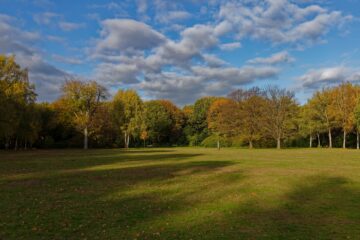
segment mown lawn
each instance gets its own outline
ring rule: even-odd
[[[259,150],[225,149],[220,150],[196,148],[170,148],[166,149],[110,150],[60,150],[17,152],[0,152],[0,239],[265,239],[360,239],[360,151],[335,149]]]

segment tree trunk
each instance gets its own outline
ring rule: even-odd
[[[128,133],[127,138],[127,144],[126,142],[127,148],[129,148],[130,136]]]
[[[84,129],[84,149],[88,149],[88,129],[86,126]]]
[[[320,148],[321,146],[320,135],[321,134],[317,133],[317,137],[318,143],[317,147]]]
[[[15,151],[18,150],[18,141],[16,137],[15,142],[14,149]]]
[[[220,150],[220,141],[218,137],[217,144],[217,149]]]
[[[24,146],[24,150],[27,150],[27,141],[25,139]]]
[[[127,150],[128,146],[128,135],[126,131],[124,133],[124,141],[125,147]]]
[[[281,140],[279,136],[277,139],[277,149],[281,149]]]
[[[328,132],[329,144],[329,148],[332,148],[332,135],[331,130],[329,127]]]
[[[253,147],[253,143],[251,139],[249,142],[249,149],[252,149]]]
[[[144,138],[144,149],[146,146],[146,140]]]
[[[343,147],[345,150],[346,146],[346,132],[344,129],[343,136]]]
[[[311,149],[312,147],[312,139],[313,141],[312,136],[310,133],[309,146]]]
[[[358,130],[357,132],[357,148],[359,151],[360,147],[360,134]]]

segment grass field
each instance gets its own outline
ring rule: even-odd
[[[107,150],[61,150],[18,152],[0,152],[0,239],[266,239],[360,239],[360,151],[333,149],[255,150],[223,149],[219,151],[213,149],[191,148],[167,148],[169,149]]]

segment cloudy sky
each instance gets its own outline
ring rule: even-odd
[[[139,91],[144,99],[162,98],[169,99],[180,105],[193,102],[197,98],[208,95],[225,95],[234,89],[255,86],[278,85],[295,91],[299,101],[304,103],[314,90],[343,81],[360,82],[360,0],[240,0],[236,1],[214,0],[125,0],[119,1],[89,0],[33,0],[0,0],[0,54],[15,54],[19,63],[29,69],[31,82],[35,82],[39,101],[50,101],[59,96],[59,88],[65,80],[74,76],[86,80],[95,80],[108,88],[111,94],[120,88],[133,88]]]

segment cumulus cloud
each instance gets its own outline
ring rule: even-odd
[[[265,40],[274,43],[292,43],[311,44],[321,40],[322,36],[334,25],[340,25],[345,21],[349,20],[352,16],[344,16],[340,11],[330,11],[317,5],[311,5],[302,7],[297,5],[291,1],[287,0],[271,0],[261,1],[256,1],[230,2],[223,5],[220,10],[219,18],[230,23],[238,39],[246,38],[251,38]]]
[[[111,86],[127,84],[131,84],[141,89],[150,96],[161,98],[169,98],[179,103],[189,102],[202,95],[219,93],[225,94],[235,85],[241,85],[251,83],[257,80],[276,77],[280,70],[272,67],[254,67],[248,66],[240,68],[227,66],[228,64],[217,56],[207,52],[218,47],[220,35],[226,33],[226,24],[211,25],[199,24],[186,28],[180,32],[180,39],[175,41],[164,36],[146,24],[132,20],[109,19],[102,23],[103,28],[101,38],[97,44],[97,52],[96,57],[105,61],[96,68],[95,73],[98,79]],[[239,47],[240,43],[236,42],[223,46],[227,49]]]
[[[151,98],[169,98],[179,103],[189,102],[200,96],[211,94],[225,94],[235,86],[240,86],[264,79],[276,78],[281,70],[274,66],[283,63],[290,63],[296,60],[286,51],[279,52],[267,57],[259,57],[248,61],[249,66],[237,67],[232,66],[215,54],[218,49],[228,51],[242,47],[241,39],[248,38],[266,40],[276,44],[313,44],[320,40],[333,25],[339,25],[348,18],[340,12],[328,10],[320,6],[307,4],[299,6],[294,1],[286,0],[233,1],[225,3],[217,2],[221,6],[215,21],[204,24],[198,24],[188,27],[182,26],[178,29],[180,38],[173,39],[166,36],[145,23],[128,19],[106,19],[101,24],[101,35],[97,42],[94,57],[103,62],[96,67],[95,73],[98,79],[111,86],[118,84],[129,84],[139,88]],[[177,3],[158,0],[154,2],[155,8],[155,20],[166,25],[164,29],[173,26],[176,21],[186,19],[191,15],[177,7]],[[138,0],[137,12],[144,14],[149,7]],[[225,39],[230,42],[223,42]]]
[[[103,84],[110,86],[116,86],[127,84],[133,84],[138,82],[138,81],[137,77],[140,72],[137,66],[133,64],[122,63],[118,64],[108,63],[102,63],[97,66],[96,71],[96,76],[95,74],[96,79],[100,80]]]
[[[318,69],[314,69],[310,70],[306,73],[298,78],[299,83],[305,88],[313,89],[331,84],[337,84],[341,82],[360,82],[360,69],[354,69],[342,66],[337,66],[335,67],[324,68]]]
[[[107,54],[115,52],[116,53],[129,50],[145,50],[153,48],[159,45],[165,41],[165,37],[160,33],[154,30],[148,25],[144,23],[129,19],[107,19],[102,22],[102,26],[101,37],[97,44],[96,49],[98,53],[107,53]]]
[[[214,55],[208,54],[203,54],[203,59],[206,63],[208,66],[213,67],[220,67],[228,63],[225,62],[225,61],[219,58]]]
[[[259,80],[272,78],[277,76],[279,70],[275,68],[265,67],[259,68],[247,67],[239,68],[231,67],[217,68],[200,66],[192,67],[192,71],[187,74],[171,72],[163,72],[156,74],[151,74],[147,75],[145,81],[139,83],[138,87],[142,89],[151,97],[172,99],[180,104],[184,104],[195,101],[199,97],[213,94],[220,95],[227,94],[234,86],[239,86]]]
[[[262,64],[273,65],[283,63],[290,63],[295,61],[295,60],[287,51],[283,51],[274,54],[269,57],[265,58],[255,58],[248,61],[249,64]]]

